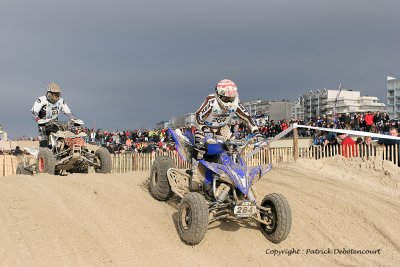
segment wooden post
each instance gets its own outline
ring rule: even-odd
[[[114,163],[114,173],[117,173],[117,154],[114,154],[114,159],[113,157]]]
[[[388,150],[386,146],[382,146],[383,150],[383,160],[386,160],[387,158],[387,150]]]
[[[136,171],[136,153],[134,153],[136,152],[132,153],[131,158],[132,156],[132,169],[130,170],[135,171]]]
[[[392,153],[391,158],[392,163],[396,163],[395,160],[395,147],[397,147],[397,145],[391,145],[391,151],[392,152],[391,155]]]
[[[138,169],[138,154],[136,151],[133,155],[133,164],[134,168],[133,166],[133,171],[137,171]]]
[[[2,175],[0,176],[5,176],[5,169],[6,165],[5,167],[6,163],[5,158],[7,156],[3,155],[2,158],[2,164],[3,162],[2,171],[1,169]]]
[[[132,170],[132,153],[129,153],[128,156],[128,172],[131,172]]]
[[[127,156],[126,152],[123,154],[124,158],[124,173],[128,172],[127,171]]]
[[[114,154],[113,159],[114,164],[112,165],[114,166],[113,169],[113,173],[117,173],[117,165],[116,154]]]
[[[294,161],[297,161],[299,156],[298,141],[298,130],[297,128],[293,128],[293,155]]]
[[[275,164],[273,163],[277,163],[277,156],[278,148],[274,148],[273,151],[272,163]]]
[[[14,175],[15,173],[15,172],[14,169],[15,171],[14,164],[14,157],[11,157],[11,174]]]

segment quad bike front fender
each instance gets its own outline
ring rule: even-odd
[[[272,170],[272,164],[266,164],[262,165],[253,167],[250,167],[248,171],[248,176],[250,183],[251,184],[255,184],[261,177],[265,176],[268,172]]]

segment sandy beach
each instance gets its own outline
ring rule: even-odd
[[[293,220],[291,232],[286,240],[277,245],[266,240],[254,222],[237,222],[233,217],[210,224],[204,240],[197,246],[186,246],[179,238],[175,227],[178,199],[160,203],[153,199],[147,189],[148,172],[104,175],[99,174],[58,176],[45,175],[25,176],[9,176],[0,178],[0,266],[215,266],[331,266],[346,265],[369,266],[400,266],[400,169],[388,162],[384,164],[360,159],[345,160],[340,157],[320,160],[303,160],[276,165],[271,172],[256,184],[260,198],[269,193],[276,192],[283,194],[288,200],[292,211]]]

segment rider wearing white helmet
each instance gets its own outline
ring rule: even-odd
[[[239,99],[237,87],[233,81],[227,79],[223,79],[216,84],[215,90],[215,94],[208,95],[200,107],[195,113],[196,122],[198,125],[198,129],[195,133],[195,147],[197,152],[205,151],[204,141],[203,141],[206,134],[210,132],[220,135],[227,139],[231,138],[231,132],[227,123],[236,115],[244,122],[251,133],[255,133],[258,132],[258,128],[248,112],[240,102]],[[197,153],[198,160],[202,157],[201,153]]]
[[[45,126],[51,120],[57,120],[61,110],[70,120],[80,121],[81,120],[76,120],[70,109],[63,98],[61,98],[61,90],[59,86],[55,83],[49,83],[46,90],[46,95],[38,98],[31,109],[32,115],[35,120],[38,124],[39,130],[39,135],[40,147],[48,147],[48,133]]]

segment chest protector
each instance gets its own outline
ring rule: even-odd
[[[209,101],[209,103],[211,111],[204,121],[204,124],[210,128],[219,128],[224,126],[232,119],[235,114],[238,105],[233,105],[235,106],[231,109],[227,110],[222,109],[215,98]]]
[[[53,104],[49,102],[47,102],[46,109],[46,119],[57,119],[59,114],[60,114],[61,108],[61,104],[62,102],[60,101],[61,99],[60,100]]]

